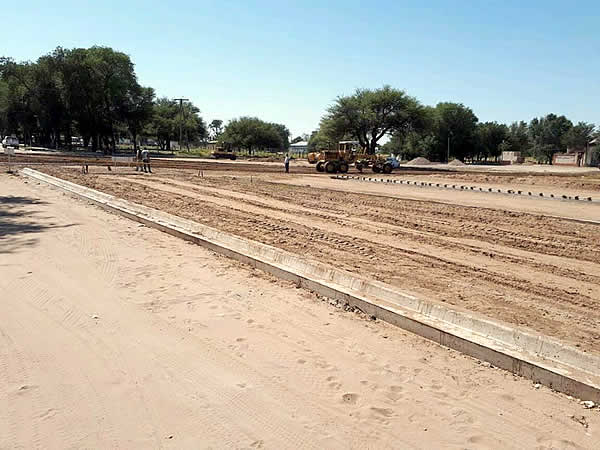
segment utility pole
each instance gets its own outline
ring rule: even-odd
[[[452,135],[452,131],[450,131],[448,132],[447,143],[447,163],[449,163],[450,151],[450,136]]]
[[[183,98],[177,98],[172,100],[177,101],[179,101],[181,119],[180,121],[179,140],[178,144],[179,148],[180,151],[181,149],[182,139],[183,119],[184,118],[183,113],[183,102],[185,101],[189,101],[189,99]]]

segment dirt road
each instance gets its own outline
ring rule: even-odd
[[[0,405],[0,448],[404,448],[535,448],[593,448],[600,436],[600,413],[584,409],[575,401],[499,370],[483,367],[474,360],[449,351],[379,321],[375,322],[332,306],[313,295],[180,240],[110,214],[37,183],[0,174]]]

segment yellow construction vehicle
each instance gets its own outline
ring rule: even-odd
[[[351,164],[354,164],[362,153],[361,153],[358,141],[339,141],[337,150],[324,150],[320,152],[315,152],[308,155],[309,163],[316,164],[316,170],[319,172],[334,173],[347,173]]]
[[[316,165],[317,172],[336,173],[347,173],[349,169],[350,165],[354,164],[355,168],[361,173],[364,169],[370,167],[374,173],[379,173],[390,174],[394,169],[398,169],[400,165],[396,157],[380,155],[369,155],[362,149],[357,141],[340,141],[338,144],[338,150],[326,150],[316,153],[309,154],[309,162]]]
[[[230,144],[226,143],[221,146],[216,147],[215,151],[212,152],[211,157],[215,159],[226,159],[235,160],[237,157],[237,155]]]
[[[307,159],[310,165],[311,164],[317,164],[319,160],[320,160],[322,156],[321,152],[311,152],[307,154]]]

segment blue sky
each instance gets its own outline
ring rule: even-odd
[[[20,60],[33,60],[60,45],[67,48],[100,45],[110,46],[131,55],[141,84],[154,87],[160,96],[190,98],[201,110],[206,121],[250,115],[287,124],[294,136],[315,129],[323,112],[336,96],[350,93],[357,87],[379,87],[386,83],[405,90],[426,105],[449,100],[469,105],[482,121],[494,120],[507,123],[549,113],[565,114],[572,120],[600,123],[600,1],[444,1],[306,1],[302,2],[235,0],[209,1],[112,1],[33,0],[20,2],[5,2],[2,8],[3,23],[18,23],[18,28],[3,29],[0,45],[0,54]]]

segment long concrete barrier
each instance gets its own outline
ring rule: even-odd
[[[600,203],[600,199],[595,199],[589,196],[558,194],[538,192],[524,191],[512,189],[504,189],[475,186],[457,185],[444,184],[410,180],[406,180],[398,178],[376,178],[360,176],[346,175],[333,175],[332,179],[382,183],[403,184],[421,187],[430,187],[439,189],[464,190],[475,191],[495,194],[539,198],[549,200],[568,201],[581,203],[585,202]]]
[[[271,246],[232,235],[183,218],[125,200],[30,169],[23,169],[21,173],[34,179],[45,182],[106,209],[146,225],[187,240],[265,271],[323,295],[359,308],[366,313],[441,344],[547,386],[575,397],[600,403],[600,358],[528,329],[511,326],[474,313],[453,308],[406,294],[396,287],[364,278],[343,270]]]

